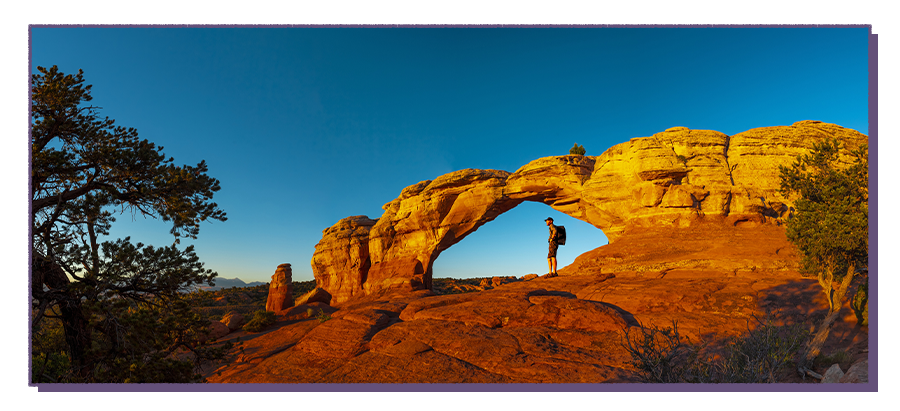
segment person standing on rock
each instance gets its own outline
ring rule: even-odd
[[[554,220],[549,216],[545,221],[549,229],[549,237],[548,241],[549,245],[548,260],[549,271],[547,277],[554,277],[558,275],[557,270],[557,258],[556,258],[558,246],[558,232],[557,228],[553,223]]]

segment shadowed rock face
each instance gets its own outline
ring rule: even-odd
[[[602,229],[612,244],[636,232],[716,225],[732,230],[745,226],[777,224],[788,215],[792,201],[779,195],[779,166],[789,166],[799,154],[807,153],[815,143],[832,136],[839,138],[849,150],[869,142],[866,135],[839,126],[815,121],[802,121],[789,126],[757,128],[732,136],[715,131],[674,128],[614,146],[599,156],[556,156],[534,160],[513,173],[497,170],[461,170],[409,186],[397,198],[384,206],[385,213],[376,221],[364,216],[347,217],[325,230],[313,256],[312,265],[317,284],[333,296],[332,304],[339,304],[358,296],[388,292],[430,289],[433,263],[442,252],[481,226],[524,201],[537,201]],[[641,252],[654,253],[651,248]]]

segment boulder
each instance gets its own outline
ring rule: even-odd
[[[294,305],[292,284],[292,275],[291,264],[286,263],[278,266],[272,277],[269,288],[266,306],[266,311],[278,312],[291,307]]]
[[[840,368],[839,364],[834,364],[824,373],[821,383],[836,383],[840,382],[840,379],[844,376],[844,372]]]
[[[215,341],[231,332],[228,326],[218,321],[211,321],[208,328],[209,330],[208,334],[204,337],[200,337],[200,342],[205,342],[209,340]]]
[[[294,300],[294,306],[301,305],[317,302],[325,304],[329,304],[332,298],[330,294],[322,288],[316,287],[316,288],[299,297]]]
[[[857,362],[850,366],[848,370],[839,380],[840,383],[868,383],[868,360],[864,359]]]
[[[234,312],[229,312],[224,315],[221,321],[221,323],[227,326],[230,331],[235,331],[241,328],[246,323],[246,319],[242,314]]]

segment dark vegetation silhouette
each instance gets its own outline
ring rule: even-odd
[[[223,350],[207,348],[197,343],[209,322],[190,309],[182,294],[203,282],[211,286],[216,273],[204,268],[192,246],[178,248],[179,237],[196,238],[202,221],[226,221],[226,214],[211,199],[220,188],[219,181],[207,175],[207,165],[202,161],[195,166],[177,166],[154,143],[140,139],[135,129],[117,126],[113,120],[99,115],[100,108],[91,105],[91,86],[84,84],[83,73],[65,75],[55,66],[48,69],[41,66],[31,78],[31,297],[33,305],[31,322],[32,382],[185,382],[198,380],[193,368],[201,360],[221,356]],[[158,248],[124,239],[102,241],[115,221],[114,212],[144,215],[172,223],[173,245]]]

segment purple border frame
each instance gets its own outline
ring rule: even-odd
[[[872,26],[856,24],[840,25],[833,24],[817,25],[725,25],[716,24],[648,25],[587,24],[583,25],[518,25],[514,24],[474,25],[436,24],[432,25],[390,24],[317,25],[313,24],[287,25],[282,24],[264,25],[200,25],[180,24],[138,25],[86,24],[33,24],[29,26],[28,55],[28,84],[30,84],[31,66],[31,30],[35,28],[95,28],[99,27],[190,28],[646,28],[869,28],[868,47],[869,90],[868,109],[870,154],[869,173],[870,209],[869,232],[870,256],[869,268],[872,293],[870,294],[869,359],[869,382],[857,384],[798,384],[794,383],[758,384],[619,384],[606,383],[514,384],[483,384],[409,383],[385,384],[365,383],[343,384],[321,383],[278,384],[261,383],[237,384],[81,384],[28,383],[28,387],[37,387],[39,392],[878,392],[878,382],[878,172],[878,35],[872,33]],[[30,381],[31,363],[26,378]],[[29,248],[29,273],[31,269],[31,257]],[[29,89],[29,109],[31,113],[31,98]],[[28,164],[31,168],[30,151]],[[32,334],[29,327],[29,342]]]

